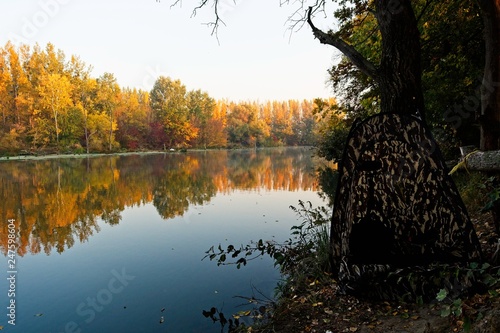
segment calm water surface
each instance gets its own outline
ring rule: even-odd
[[[194,152],[182,154],[137,155],[0,162],[0,244],[3,255],[3,278],[0,283],[0,325],[8,332],[220,332],[221,327],[202,316],[202,311],[216,306],[228,316],[249,307],[244,300],[235,296],[260,296],[256,290],[271,298],[280,277],[269,258],[257,260],[238,270],[233,266],[218,266],[213,262],[202,260],[205,251],[212,245],[244,244],[257,239],[282,241],[288,239],[290,227],[301,223],[288,206],[296,205],[299,199],[311,201],[315,206],[324,205],[314,176],[310,150],[296,148],[230,152],[226,151]],[[9,305],[15,300],[15,326],[9,324]],[[9,232],[15,231],[15,253],[9,251]]]

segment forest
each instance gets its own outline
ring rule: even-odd
[[[120,87],[113,73],[105,73],[96,78],[91,76],[92,67],[84,63],[78,56],[72,55],[68,60],[64,52],[49,43],[45,47],[22,45],[18,47],[9,42],[0,51],[0,106],[1,112],[0,141],[0,154],[78,153],[197,148],[218,148],[309,145],[314,143],[315,138],[314,102],[306,100],[271,101],[263,102],[251,101],[239,102],[216,100],[201,90],[188,90],[179,80],[161,76],[157,78],[151,91]]]
[[[378,75],[372,75],[345,55],[329,69],[329,76],[333,99],[273,101],[242,101],[214,100],[207,91],[189,90],[178,78],[158,77],[151,91],[120,87],[113,73],[105,73],[96,78],[92,76],[92,68],[75,55],[69,57],[49,43],[45,47],[24,45],[16,46],[9,42],[0,51],[0,107],[2,115],[0,130],[0,154],[38,154],[44,152],[81,153],[193,148],[221,148],[308,145],[318,145],[319,155],[331,160],[339,158],[349,129],[356,118],[363,119],[384,110]],[[481,108],[485,108],[484,91],[496,89],[498,82],[484,84],[485,64],[485,41],[481,8],[475,2],[459,1],[419,1],[414,3],[418,32],[421,74],[418,103],[414,106],[425,118],[447,159],[457,158],[459,146],[474,145],[479,147],[481,134],[490,126],[493,142],[496,134],[495,121],[486,121]],[[380,63],[383,57],[383,46],[376,18],[363,6],[350,8],[346,6],[333,14],[344,26],[334,35],[356,48],[357,56],[372,64]],[[328,37],[317,31],[318,36]]]

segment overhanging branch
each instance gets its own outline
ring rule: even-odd
[[[378,74],[377,69],[374,64],[369,61],[365,58],[352,46],[348,44],[341,39],[331,34],[325,32],[319,29],[313,24],[312,19],[312,12],[313,8],[309,7],[307,14],[307,21],[312,30],[315,37],[323,44],[330,45],[336,48],[340,51],[356,66],[365,74],[377,81]]]

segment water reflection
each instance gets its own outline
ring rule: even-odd
[[[152,203],[162,218],[167,219],[183,215],[191,205],[208,203],[217,193],[230,193],[236,190],[316,190],[317,184],[312,173],[311,151],[304,148],[262,150],[193,152],[184,154],[167,154],[112,156],[88,158],[74,158],[39,160],[9,161],[0,163],[0,195],[2,199],[0,206],[0,216],[3,222],[14,218],[19,233],[17,249],[19,255],[44,252],[49,255],[54,250],[60,253],[74,245],[77,241],[84,242],[100,230],[98,223],[99,218],[111,225],[119,224],[125,208]],[[5,256],[8,248],[8,232],[6,223],[2,223],[0,229],[0,246]]]

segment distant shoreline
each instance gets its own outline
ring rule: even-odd
[[[159,154],[174,153],[180,151],[139,151],[135,152],[127,152],[105,153],[93,153],[85,154],[87,153],[79,154],[76,153],[72,154],[58,154],[36,155],[26,155],[4,156],[0,157],[0,161],[38,160],[52,159],[75,158],[83,158],[98,157],[111,156],[134,155],[140,155]]]
[[[177,150],[169,151],[160,150],[142,151],[121,152],[107,153],[80,153],[82,154],[74,153],[64,153],[33,155],[25,154],[27,155],[1,156],[0,158],[0,162],[7,161],[39,160],[54,159],[77,158],[88,158],[95,157],[116,156],[139,155],[166,154],[190,152],[212,151],[221,150],[233,151],[236,150],[253,150],[256,148],[234,148],[230,149],[224,148],[213,148],[211,149],[188,149],[187,151]],[[281,148],[309,148],[312,146],[282,146],[280,147],[259,147],[258,150],[264,149]]]

